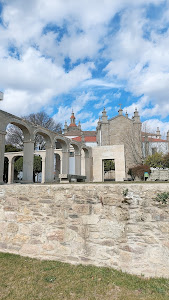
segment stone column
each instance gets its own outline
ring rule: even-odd
[[[62,153],[62,174],[69,174],[69,151],[67,150],[63,150]]]
[[[0,184],[4,183],[3,182],[3,178],[4,166],[4,160],[5,144],[5,138],[6,132],[0,131]]]
[[[45,183],[45,172],[46,162],[46,158],[44,157],[42,157],[42,176],[41,183]]]
[[[89,158],[85,153],[85,170],[86,182],[88,182],[92,179],[90,178],[91,176],[90,177],[91,164],[90,166],[91,162],[90,156]]]
[[[46,156],[45,171],[45,182],[53,182],[54,180],[54,148],[51,146],[46,149]]]
[[[32,183],[33,181],[33,171],[34,153],[34,141],[25,141],[24,144],[23,165],[23,182],[28,183]]]
[[[81,175],[81,154],[79,153],[76,154],[76,151],[75,154],[75,175]]]
[[[9,184],[13,183],[13,177],[14,169],[14,165],[13,158],[10,158],[8,162],[8,184]]]

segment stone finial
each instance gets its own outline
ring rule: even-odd
[[[102,113],[102,122],[107,122],[107,114],[104,106],[104,109]]]
[[[64,129],[64,133],[66,133],[68,128],[67,123],[65,120]]]
[[[81,130],[81,125],[80,120],[78,124],[78,129]]]
[[[128,114],[126,110],[125,117],[128,118]]]
[[[161,137],[161,135],[159,127],[158,126],[156,132],[156,136],[159,140]]]
[[[123,109],[121,108],[122,104],[119,104],[120,108],[118,111],[119,115],[123,115]]]
[[[99,119],[97,123],[99,126],[101,122],[101,119],[99,115]]]
[[[132,118],[135,124],[136,123],[141,123],[139,114],[137,110],[137,108],[135,108],[134,115],[134,117]]]

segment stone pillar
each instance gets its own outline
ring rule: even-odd
[[[0,131],[0,184],[4,183],[3,182],[3,178],[4,166],[4,160],[5,144],[5,138],[6,132]]]
[[[63,150],[62,153],[62,174],[69,174],[69,151],[67,150]]]
[[[91,180],[90,176],[91,178],[90,173],[91,167],[90,163],[91,165],[91,160],[89,156],[85,154],[85,170],[86,182],[88,182]]]
[[[54,149],[51,145],[50,147],[46,149],[46,156],[45,171],[45,182],[53,182],[54,180]]]
[[[32,183],[33,181],[33,171],[34,153],[34,141],[25,141],[24,144],[23,165],[23,182],[28,183]]]
[[[75,175],[81,175],[81,154],[79,153],[76,154],[76,151],[75,154]]]
[[[14,183],[13,182],[14,168],[14,163],[13,158],[10,158],[8,162],[8,184]]]
[[[46,162],[46,158],[44,157],[42,157],[42,176],[41,183],[45,183],[45,172]]]

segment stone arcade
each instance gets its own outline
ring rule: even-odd
[[[86,178],[87,183],[88,181],[99,182],[104,181],[103,166],[104,160],[111,159],[115,160],[115,181],[123,181],[127,176],[127,172],[129,168],[142,162],[141,145],[141,122],[137,110],[135,110],[133,118],[129,119],[127,114],[123,116],[123,110],[120,108],[116,117],[108,120],[105,108],[102,113],[102,117],[99,121],[95,132],[89,131],[82,131],[80,123],[76,126],[74,114],[72,111],[71,122],[69,126],[65,122],[64,134],[55,133],[45,128],[33,124],[21,118],[0,110],[0,183],[4,182],[3,181],[4,155],[8,158],[8,183],[13,183],[14,163],[15,156],[23,156],[23,182],[28,183],[33,182],[33,162],[34,154],[42,156],[42,183],[54,182],[54,175],[59,176],[61,181],[67,181],[71,179],[82,181]],[[17,153],[4,153],[5,147],[5,140],[6,128],[8,124],[13,124],[17,126],[23,131],[24,139],[24,147],[23,152]],[[46,142],[45,150],[34,151],[35,138],[36,134],[42,135]],[[58,174],[54,171],[54,156],[59,155],[60,164]],[[73,159],[69,156],[73,152]]]
[[[23,156],[23,182],[28,183],[33,182],[33,163],[34,153],[40,155],[42,158],[42,183],[47,182],[54,182],[54,154],[57,153],[61,155],[61,174],[64,175],[69,174],[69,157],[70,147],[72,146],[74,150],[75,156],[75,174],[80,177],[81,175],[81,151],[84,150],[84,157],[85,163],[84,167],[85,175],[88,181],[92,180],[91,179],[91,172],[89,167],[91,164],[91,149],[84,144],[69,139],[60,134],[55,133],[40,126],[36,126],[29,122],[10,114],[0,110],[0,183],[4,182],[3,181],[4,156],[6,128],[8,124],[13,124],[19,127],[23,131],[24,139],[24,146],[23,153],[6,153],[5,156],[9,158],[8,175],[9,175],[8,182],[12,183],[13,166],[14,158],[19,155],[19,156]],[[34,151],[34,147],[35,139],[36,134],[40,134],[45,138],[46,144],[46,151]],[[56,143],[60,145],[60,149],[55,149]]]

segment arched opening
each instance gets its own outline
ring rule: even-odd
[[[14,156],[11,161],[11,165],[9,165],[9,173],[11,178],[9,178],[9,182],[11,183],[15,182],[19,182],[23,181],[23,156],[21,156],[17,155],[19,156]],[[11,167],[11,171],[10,169]]]
[[[69,141],[66,139],[60,136],[56,136],[54,140],[55,146],[55,152],[59,154],[60,156],[60,173],[57,175],[62,174],[69,174]],[[58,180],[58,178],[56,175],[56,180]]]
[[[72,142],[70,144],[69,165],[69,171],[70,169],[69,173],[72,174],[77,175],[81,175],[81,149],[80,145],[76,144],[78,143]]]
[[[41,168],[42,173],[40,174],[36,173],[36,180],[43,182],[41,183],[48,182],[53,182],[54,180],[54,149],[52,141],[52,138],[49,131],[42,128],[39,128],[34,131],[34,138],[36,142],[35,145],[35,152],[42,157],[41,160]],[[40,162],[38,163],[39,167],[40,167]]]
[[[5,137],[4,144],[4,153],[5,151],[5,146],[6,148],[8,153],[19,151],[23,150],[23,179],[27,182],[32,182],[33,178],[33,145],[30,149],[30,143],[33,144],[31,133],[31,130],[28,125],[23,121],[16,118],[16,119],[12,117],[13,118],[7,118],[4,123],[5,128],[7,133]],[[14,180],[13,171],[11,166],[12,162],[10,157],[8,164],[8,183],[10,183]],[[3,151],[3,149],[1,149],[1,154]]]
[[[42,159],[41,155],[39,155],[35,154],[34,157],[33,175],[33,182],[37,183],[41,183],[42,181]]]

